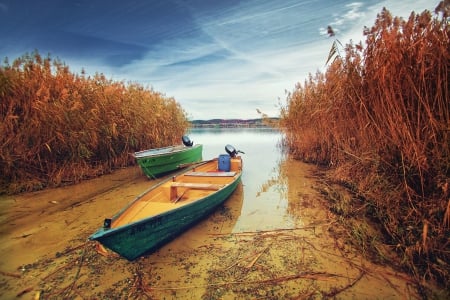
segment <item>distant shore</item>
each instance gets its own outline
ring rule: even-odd
[[[200,120],[196,120],[190,121],[192,128],[272,128],[277,126],[280,118],[259,118],[257,119],[249,119],[245,120],[241,119],[220,119]]]

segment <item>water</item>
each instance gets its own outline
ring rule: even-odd
[[[225,152],[225,145],[230,144],[243,152],[244,166],[241,184],[229,198],[209,216],[155,252],[131,262],[109,253],[98,252],[92,243],[85,240],[102,224],[105,217],[110,217],[151,186],[165,179],[148,180],[136,166],[116,171],[112,174],[84,181],[77,185],[5,197],[0,202],[0,269],[4,283],[0,288],[1,299],[13,299],[23,292],[25,287],[35,287],[34,297],[43,291],[45,299],[62,297],[65,290],[67,298],[142,298],[144,290],[150,299],[317,299],[338,297],[344,299],[413,299],[417,297],[410,286],[412,281],[388,267],[375,265],[365,260],[346,240],[349,236],[340,226],[337,217],[329,213],[321,196],[314,187],[318,183],[310,175],[315,167],[291,159],[283,154],[279,146],[282,136],[275,130],[245,129],[196,129],[188,134],[193,141],[204,145],[203,159],[208,160]]]
[[[281,146],[282,135],[279,131],[271,129],[228,129],[194,129],[188,134],[195,143],[203,144],[203,160],[211,159],[225,152],[225,145],[230,144],[236,149],[243,151],[244,168],[242,177],[243,189],[243,201],[240,215],[234,227],[233,232],[268,230],[287,228],[291,228],[297,224],[298,220],[288,212],[288,200],[286,191],[287,187],[285,183],[280,177],[280,167],[285,159]]]

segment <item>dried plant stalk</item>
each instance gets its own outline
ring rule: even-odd
[[[365,29],[366,44],[346,44],[343,56],[337,55],[324,74],[318,73],[310,78],[288,95],[286,106],[281,108],[282,124],[291,153],[300,159],[332,167],[336,179],[352,186],[374,208],[373,215],[381,223],[386,234],[386,241],[393,244],[412,260],[404,265],[416,265],[420,274],[448,285],[449,271],[438,261],[449,261],[448,244],[448,191],[450,163],[450,92],[449,69],[450,65],[449,24],[446,16],[433,18],[428,10],[418,14],[412,13],[407,20],[394,17],[385,8],[378,16],[373,27]],[[337,53],[334,42],[328,61]]]
[[[180,137],[188,127],[186,114],[178,102],[159,93],[136,84],[110,81],[102,73],[91,77],[71,73],[68,67],[59,61],[41,57],[38,52],[17,59],[10,65],[7,60],[0,67],[0,158],[0,192],[5,191],[12,193],[37,189],[70,183],[109,172],[115,168],[129,165],[135,162],[127,153],[148,148],[164,146],[179,142]]]

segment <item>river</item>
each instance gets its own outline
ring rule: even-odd
[[[85,239],[101,225],[104,218],[111,216],[151,185],[163,180],[148,180],[137,167],[131,167],[76,185],[0,198],[0,258],[0,299],[10,299],[20,296],[26,299],[59,299],[63,298],[78,299],[256,299],[319,299],[335,297],[339,299],[417,299],[411,278],[388,267],[374,264],[367,260],[345,240],[345,230],[341,229],[337,217],[327,210],[326,202],[317,190],[317,180],[314,176],[315,167],[293,160],[282,152],[280,133],[274,130],[262,129],[192,129],[189,135],[193,141],[204,145],[203,159],[210,159],[224,152],[227,143],[244,152],[244,167],[242,183],[229,199],[210,216],[155,252],[129,262]]]

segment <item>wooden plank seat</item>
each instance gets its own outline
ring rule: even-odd
[[[180,187],[188,189],[212,190],[217,190],[221,189],[224,185],[220,184],[202,183],[196,183],[176,182],[172,182],[170,188],[170,200],[176,202],[180,199],[182,195],[179,198],[177,195],[177,188]]]
[[[232,177],[236,175],[236,172],[230,171],[232,172],[197,172],[193,171],[185,174],[185,176],[189,176],[208,177]]]

